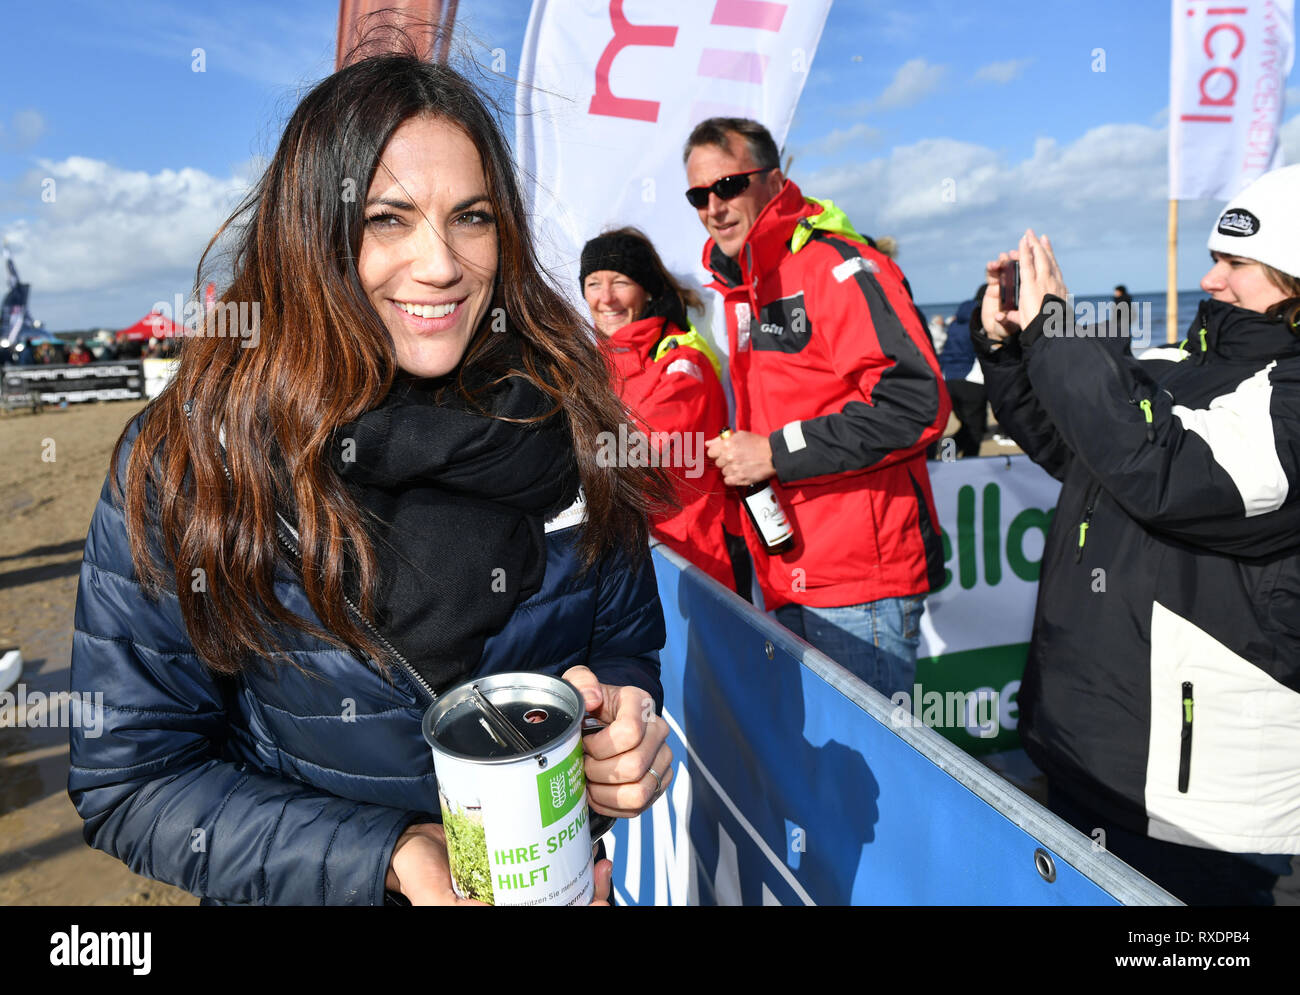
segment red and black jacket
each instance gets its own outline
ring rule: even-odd
[[[768,609],[790,602],[829,607],[925,593],[942,581],[941,538],[925,460],[925,448],[940,437],[951,407],[933,348],[898,265],[858,236],[834,206],[807,200],[789,180],[757,218],[737,259],[728,258],[711,239],[704,248],[704,265],[716,277],[711,286],[722,294],[728,332],[737,428],[769,435],[777,477],[772,483],[795,529],[796,548],[780,556],[767,556],[748,522],[744,525]]]

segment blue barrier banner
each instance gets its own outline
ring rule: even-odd
[[[802,641],[661,546],[653,554],[669,632],[661,660],[674,775],[654,807],[635,820],[621,820],[606,839],[615,863],[614,896],[620,904],[1063,904],[1171,903],[1171,897]]]

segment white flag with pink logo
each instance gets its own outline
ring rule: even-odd
[[[1229,199],[1260,175],[1283,164],[1278,135],[1285,103],[1286,81],[1293,64],[1293,0],[1172,0],[1172,28],[1169,169],[1171,199]]]
[[[683,144],[694,124],[711,116],[749,117],[766,125],[780,147],[785,138],[831,4],[824,0],[535,0],[526,34],[517,92],[516,149],[545,266],[575,300],[582,300],[577,283],[580,251],[585,242],[610,226],[637,225],[651,238],[670,271],[697,287],[704,273],[699,262],[706,234],[684,196]]]

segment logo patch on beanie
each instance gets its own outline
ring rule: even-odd
[[[1220,234],[1236,237],[1245,237],[1254,235],[1259,231],[1261,226],[1258,218],[1246,209],[1236,208],[1225,212],[1218,221],[1217,230]]]

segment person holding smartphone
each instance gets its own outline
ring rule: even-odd
[[[69,789],[91,843],[144,874],[189,890],[209,904],[383,904],[389,891],[414,904],[459,903],[451,889],[431,753],[421,734],[421,716],[439,692],[473,675],[529,669],[567,678],[605,729],[583,738],[588,795],[596,812],[631,817],[651,805],[672,779],[657,659],[665,628],[647,548],[646,510],[672,493],[661,473],[596,463],[597,437],[617,429],[624,413],[584,320],[545,279],[536,261],[507,144],[481,96],[459,73],[408,54],[360,60],[319,83],[294,111],[267,171],[232,220],[234,274],[214,310],[246,302],[260,323],[257,345],[206,330],[185,340],[175,378],[121,436],[86,540],[72,649],[71,689],[103,693],[102,736],[72,729]],[[598,898],[608,895],[611,867],[604,861],[596,869]]]
[[[1192,904],[1295,904],[1300,902],[1300,572],[1300,237],[1300,165],[1267,173],[1232,200],[1209,235],[1212,266],[1200,283],[1206,294],[1182,344],[1131,355],[1128,340],[1075,327],[1062,272],[1049,239],[1027,231],[1016,250],[988,263],[985,301],[972,334],[997,420],[1026,453],[1063,483],[1045,546],[1032,640],[1019,697],[1021,740],[1049,781],[1049,806],[1179,899]],[[999,293],[1001,278],[1019,265],[1018,300]]]

